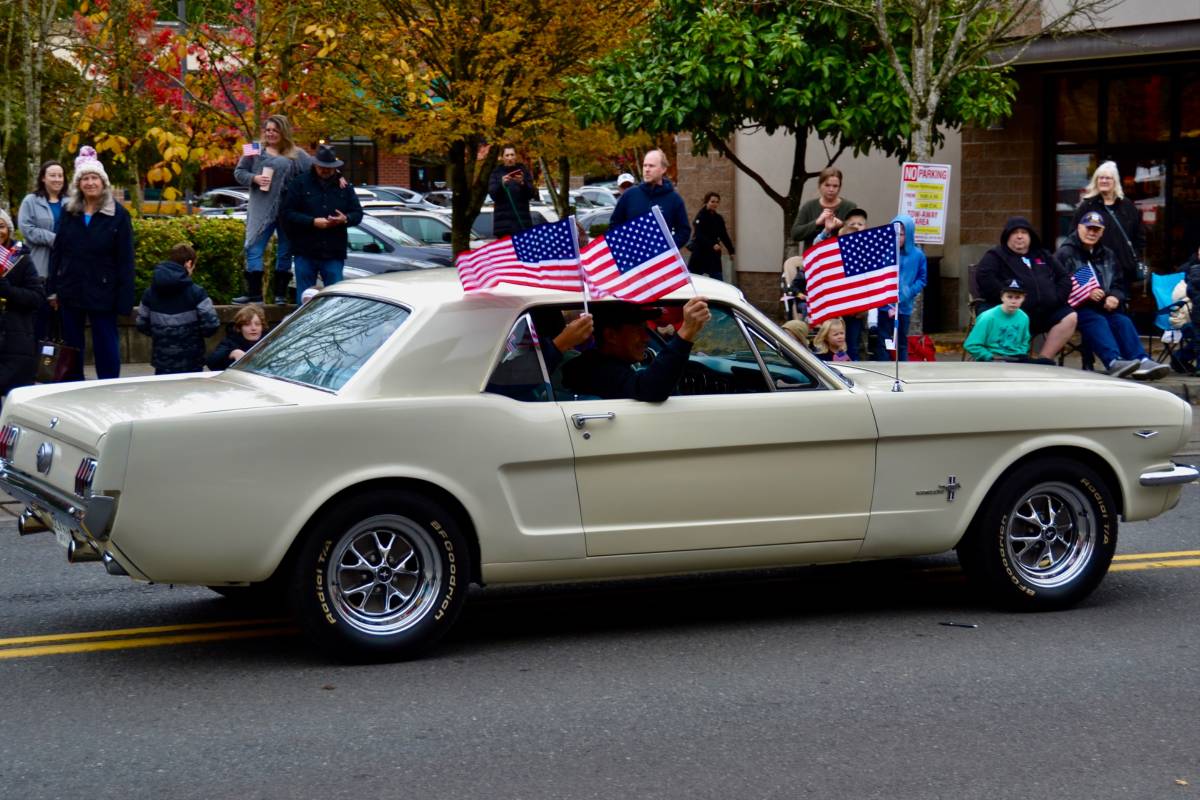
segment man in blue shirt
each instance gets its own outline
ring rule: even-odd
[[[660,208],[677,248],[683,248],[690,239],[691,233],[689,219],[683,199],[675,190],[670,180],[665,177],[669,163],[665,154],[656,148],[645,155],[642,168],[644,182],[623,192],[611,216],[610,227],[614,227],[649,212],[654,205]]]

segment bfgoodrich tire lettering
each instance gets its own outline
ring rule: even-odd
[[[1109,568],[1117,543],[1117,515],[1112,495],[1103,479],[1090,467],[1066,458],[1050,458],[1023,466],[1009,474],[988,499],[957,551],[964,570],[1001,604],[1023,610],[1049,610],[1067,607],[1081,601],[1099,584]]]
[[[453,517],[435,503],[415,493],[380,491],[354,497],[313,521],[295,568],[292,600],[301,628],[320,646],[338,657],[353,659],[404,659],[418,655],[439,639],[452,624],[465,599],[469,551]]]

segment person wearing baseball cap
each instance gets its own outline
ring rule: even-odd
[[[85,145],[76,158],[67,201],[62,212],[50,257],[47,296],[52,309],[61,312],[63,338],[68,345],[78,348],[81,356],[68,380],[83,380],[84,329],[90,322],[96,374],[102,379],[119,377],[121,367],[117,317],[131,315],[134,305],[134,244],[130,215],[115,198],[107,173],[94,148]]]
[[[632,174],[626,172],[621,174],[617,180],[617,190],[616,194],[619,195],[638,183],[636,179]]]
[[[1105,218],[1095,210],[1081,214],[1076,230],[1056,252],[1056,257],[1072,277],[1072,302],[1076,307],[1078,326],[1085,345],[1102,361],[1109,375],[1154,381],[1170,372],[1169,366],[1152,361],[1144,350],[1132,321],[1122,310],[1128,298],[1123,270],[1114,252],[1101,243],[1105,228]]]
[[[1026,291],[1020,281],[1014,278],[1001,292],[1001,304],[991,308],[979,315],[964,344],[964,349],[979,362],[993,361],[1026,362],[1054,364],[1053,360],[1041,358],[1029,358],[1030,330],[1028,316],[1020,309],[1026,298]]]
[[[650,335],[647,323],[662,316],[664,310],[622,301],[599,302],[592,305],[595,346],[562,366],[563,384],[574,393],[608,399],[632,399],[650,402],[663,402],[674,392],[687,364],[694,340],[711,317],[705,297],[693,297],[682,307],[683,320],[675,334],[647,367],[636,371],[632,367],[645,358]]]

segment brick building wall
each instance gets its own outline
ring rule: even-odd
[[[411,179],[411,167],[409,154],[400,154],[383,151],[378,154],[377,168],[378,174],[377,180],[379,185],[409,187]]]
[[[963,264],[976,263],[986,250],[997,244],[1004,225],[1009,217],[1017,215],[1025,216],[1039,230],[1042,223],[1042,149],[1044,121],[1042,81],[1035,75],[1026,74],[1018,77],[1019,88],[1011,116],[996,130],[966,127],[962,131],[962,195],[959,239]]]

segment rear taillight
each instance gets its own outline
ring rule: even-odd
[[[11,459],[14,454],[21,430],[18,426],[7,424],[0,428],[0,458],[6,459]]]
[[[81,497],[86,497],[90,495],[92,484],[97,466],[97,460],[90,458],[84,458],[80,463],[75,476],[75,494]]]

